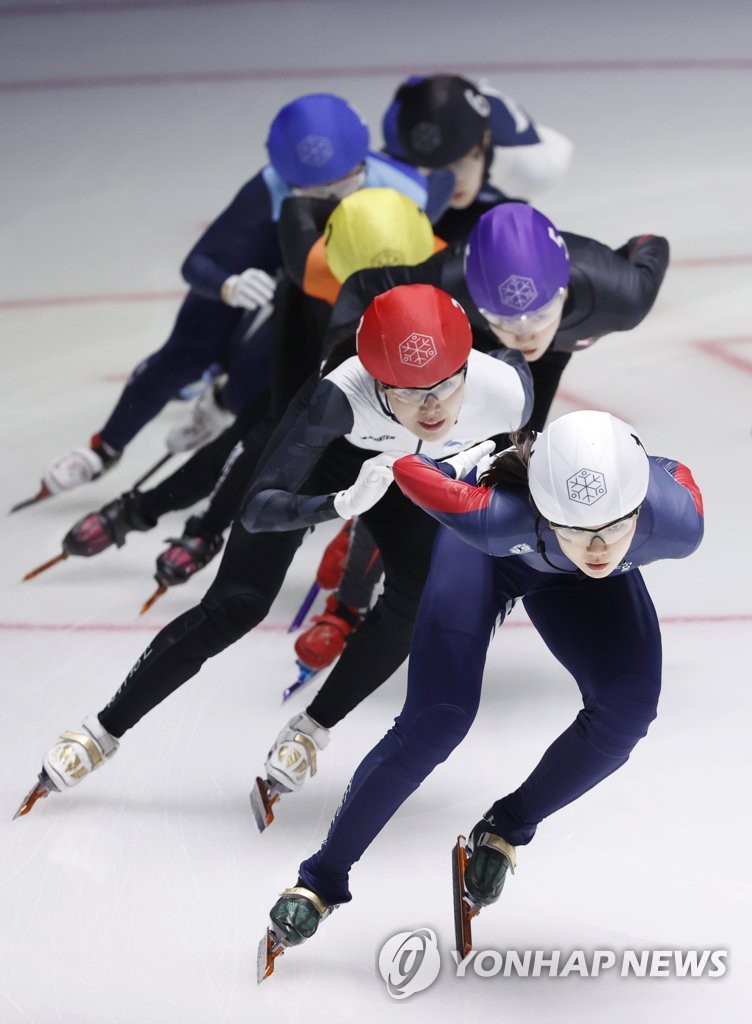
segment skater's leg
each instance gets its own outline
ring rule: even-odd
[[[384,591],[358,630],[350,639],[341,657],[307,710],[313,719],[330,729],[395,672],[408,656],[416,611],[430,561],[436,525],[426,514],[408,501],[394,486],[377,505],[362,516],[381,552],[385,568]]]
[[[277,319],[275,314],[259,323],[258,327],[251,320],[246,330],[237,329],[223,353],[222,362],[227,368],[227,380],[222,389],[222,406],[233,413],[239,414],[249,402],[269,395],[271,385],[274,350],[277,334]]]
[[[203,530],[208,534],[223,532],[227,527],[239,514],[244,496],[261,458],[277,425],[271,417],[265,416],[250,426],[238,443],[229,454],[217,478],[208,504],[200,516]]]
[[[340,584],[336,591],[336,598],[347,607],[357,609],[368,609],[371,605],[373,592],[383,572],[383,565],[379,550],[364,520],[359,517],[353,523],[350,533],[350,541],[345,568]]]
[[[661,682],[661,639],[656,613],[639,571],[595,582],[587,580],[571,581],[564,602],[560,590],[541,590],[525,598],[526,611],[551,651],[574,677],[582,693],[583,707],[574,721],[547,750],[538,765],[518,789],[494,804],[490,815],[495,830],[515,846],[530,842],[540,821],[583,794],[625,763],[637,742],[646,735],[650,722],[655,718]]]
[[[325,612],[313,617],[312,622],[296,639],[294,649],[300,665],[316,673],[328,667],[341,655],[351,634],[360,628],[371,605],[374,589],[383,572],[383,566],[379,552],[367,527],[360,517],[356,517],[342,529],[327,547],[317,570],[316,581],[321,588],[334,590],[327,598]]]
[[[358,766],[321,850],[300,865],[302,883],[320,895],[328,905],[349,901],[348,871],[408,796],[415,790],[436,765],[446,759],[467,732],[477,712],[487,646],[497,612],[489,558],[445,530],[440,530],[415,626],[405,705],[391,730]]]
[[[69,554],[89,557],[100,553],[113,545],[123,546],[127,535],[134,530],[145,531],[152,529],[164,513],[190,507],[217,487],[218,479],[228,477],[223,468],[234,445],[263,418],[267,402],[260,400],[249,405],[235,423],[213,441],[201,448],[176,471],[150,490],[126,492],[96,511],[79,519],[64,538],[63,549]],[[189,569],[183,556],[178,560],[184,570],[179,583],[205,565],[221,547],[223,531],[237,514],[247,478],[233,473],[234,487],[223,487],[229,498],[223,503],[222,516],[217,527],[213,519],[198,525],[190,536],[203,538],[206,542],[206,558],[192,558],[193,568]]]
[[[172,541],[170,545],[157,559],[155,575],[162,585],[168,586],[183,583],[198,571],[206,566],[221,548],[223,532],[240,512],[242,501],[256,469],[267,451],[272,451],[282,433],[299,414],[315,384],[313,377],[291,403],[288,414],[280,424],[268,411],[263,417],[249,421],[248,428],[229,453],[217,478],[207,506],[200,515],[191,516],[186,524],[183,537]],[[264,403],[253,408],[259,412]]]
[[[140,497],[142,508],[149,517],[156,520],[167,512],[187,508],[208,497],[216,485],[228,457],[236,444],[252,431],[257,424],[263,420],[268,404],[268,395],[249,401],[233,423],[215,439],[197,450],[174,472],[150,490],[142,491]],[[234,512],[225,525],[229,525],[239,505],[239,498]]]
[[[121,451],[143,426],[154,418],[171,398],[184,386],[197,379],[213,360],[217,352],[237,327],[243,312],[189,293],[182,305],[172,332],[164,346],[137,366],[99,435],[102,441],[116,451]]]
[[[118,738],[171,693],[198,672],[204,662],[237,640],[263,620],[279,591],[290,563],[305,531],[293,531],[270,534],[249,534],[240,524],[234,524],[216,579],[199,605],[180,616],[162,630],[146,648],[113,698],[97,717],[110,734]]]

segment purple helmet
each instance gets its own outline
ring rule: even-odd
[[[360,114],[345,100],[333,94],[319,93],[300,96],[282,108],[272,122],[266,143],[271,164],[289,186],[310,187],[335,181],[347,175],[367,158],[369,143],[368,127]]]
[[[469,237],[465,255],[465,278],[471,297],[478,308],[502,317],[515,317],[529,314],[547,305],[555,296],[559,289],[567,286],[570,274],[569,256],[565,243],[552,223],[541,213],[530,205],[513,201],[495,206],[481,217]]]

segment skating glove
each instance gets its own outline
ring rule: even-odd
[[[221,288],[221,298],[227,304],[233,307],[254,310],[270,302],[274,295],[277,284],[276,280],[264,271],[256,268],[248,268],[239,275],[232,275],[225,280]]]
[[[383,497],[393,480],[392,466],[397,456],[386,452],[365,461],[362,465],[357,478],[353,485],[334,496],[334,509],[341,518],[347,520],[366,511],[372,507]]]
[[[488,458],[495,450],[495,441],[487,440],[453,456],[441,461],[443,466],[450,465],[454,471],[455,479],[464,479],[472,469],[478,466]],[[488,467],[484,465],[484,470]]]

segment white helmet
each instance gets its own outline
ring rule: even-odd
[[[578,411],[560,417],[547,426],[535,440],[531,451],[528,473],[530,494],[541,515],[556,525],[589,528],[612,522],[634,511],[642,502],[647,492],[649,479],[649,461],[638,435],[630,425],[607,413],[596,411]]]

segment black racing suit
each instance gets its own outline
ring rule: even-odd
[[[354,484],[363,462],[379,452],[402,453],[424,449],[444,450],[443,458],[500,430],[513,430],[527,417],[532,399],[530,374],[519,353],[500,352],[491,357],[472,352],[468,364],[463,403],[447,438],[425,445],[392,417],[367,373],[356,358],[339,368],[334,377],[305,384],[275,433],[254,480],[240,521],[235,521],[215,580],[200,604],[177,618],[155,637],[99,717],[106,730],[118,737],[201,668],[202,663],[244,635],[266,616],[282,585],[293,557],[309,527],[336,518],[334,495]],[[380,550],[385,569],[385,589],[308,710],[316,722],[330,728],[394,672],[408,655],[414,617],[429,563],[435,529],[434,521],[391,485],[381,499],[361,515]]]

